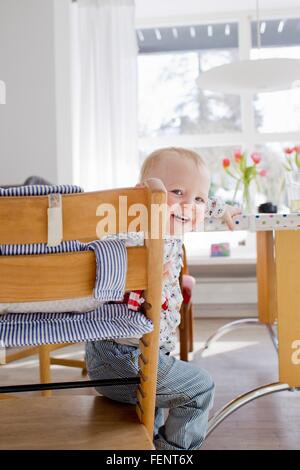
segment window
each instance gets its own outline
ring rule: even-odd
[[[292,89],[284,91],[266,93],[262,93],[255,95],[253,102],[255,114],[255,128],[261,133],[273,133],[296,132],[300,132],[300,87],[296,87]],[[261,21],[260,28],[261,48],[257,49],[257,27],[256,22],[252,22],[252,44],[251,59],[266,58],[295,58],[300,59],[300,18],[288,19]],[[300,79],[300,70],[299,72],[299,81]]]
[[[285,210],[285,200],[283,164],[285,147],[300,144],[300,87],[285,91],[257,94],[252,97],[209,92],[198,88],[197,80],[201,72],[222,64],[229,63],[247,55],[252,59],[281,57],[300,58],[300,18],[294,16],[289,19],[287,10],[285,18],[264,19],[260,22],[261,48],[257,49],[257,30],[255,18],[249,19],[246,13],[236,13],[236,21],[206,24],[193,24],[186,26],[171,25],[163,28],[156,27],[137,30],[139,49],[139,112],[141,160],[151,151],[156,148],[173,145],[184,146],[194,149],[206,159],[212,171],[212,192],[222,195],[226,200],[233,194],[232,181],[223,173],[221,160],[241,148],[250,153],[257,151],[262,154],[263,166],[267,171],[267,177],[262,181],[259,201],[269,200],[277,204],[281,210]],[[239,24],[245,32],[245,24],[249,29],[248,34],[244,34],[240,45],[238,34]],[[222,233],[214,235],[220,241],[225,241]],[[200,235],[211,242],[211,235]],[[190,239],[195,241],[196,234],[192,234]]]
[[[256,94],[253,100],[255,115],[255,126],[258,131],[262,133],[272,133],[295,132],[300,131],[300,86],[289,90]],[[251,58],[274,58],[278,57],[291,58],[300,58],[300,31],[299,34],[299,46],[269,48],[265,48],[258,50],[254,48],[251,52]],[[299,76],[300,79],[300,71]]]
[[[299,36],[300,28],[300,18],[278,18],[280,19],[264,20],[260,22],[260,35],[262,48],[269,48],[292,47],[300,45],[300,40]],[[251,29],[252,47],[257,49],[257,20],[251,22]]]
[[[241,130],[241,119],[240,98],[235,95],[228,95],[201,90],[197,84],[197,79],[202,72],[216,66],[232,62],[238,58],[237,37],[237,24],[232,24],[165,28],[150,30],[140,30],[138,35],[140,52],[139,57],[139,89],[140,135],[146,137],[152,136],[190,134],[202,134],[236,132]],[[226,49],[226,43],[231,47]]]

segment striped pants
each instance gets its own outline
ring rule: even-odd
[[[168,355],[166,351],[161,349],[159,355],[154,434],[154,446],[160,450],[188,450],[199,449],[205,439],[209,410],[212,405],[214,389],[214,384],[208,373],[191,363],[184,362]],[[91,342],[86,343],[86,359],[89,376],[94,379],[132,377],[138,375],[138,358],[139,352],[138,348],[117,343],[111,340]],[[136,391],[137,385],[117,385],[119,386],[98,387],[97,390],[100,394],[117,401],[136,405]],[[164,423],[163,409],[169,409],[168,417]]]

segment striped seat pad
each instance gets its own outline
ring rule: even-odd
[[[43,313],[19,314],[8,314],[0,316],[0,345],[7,347],[29,346],[49,344],[58,344],[109,339],[140,337],[144,334],[153,331],[153,324],[145,315],[139,312],[132,313],[126,304],[104,304],[94,310],[86,313],[55,313],[47,314]]]

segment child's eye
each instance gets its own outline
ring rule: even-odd
[[[179,189],[175,189],[171,191],[172,193],[176,195],[181,196],[183,195],[183,191]]]
[[[197,204],[205,204],[205,200],[201,197],[196,197],[195,200]]]

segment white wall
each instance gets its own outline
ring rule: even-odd
[[[72,182],[70,115],[69,57],[68,50],[70,40],[67,10],[71,0],[18,0],[0,0],[0,79],[6,81],[6,104],[0,106],[0,184],[22,183],[28,176],[35,174],[43,177],[54,183],[61,182]]]

